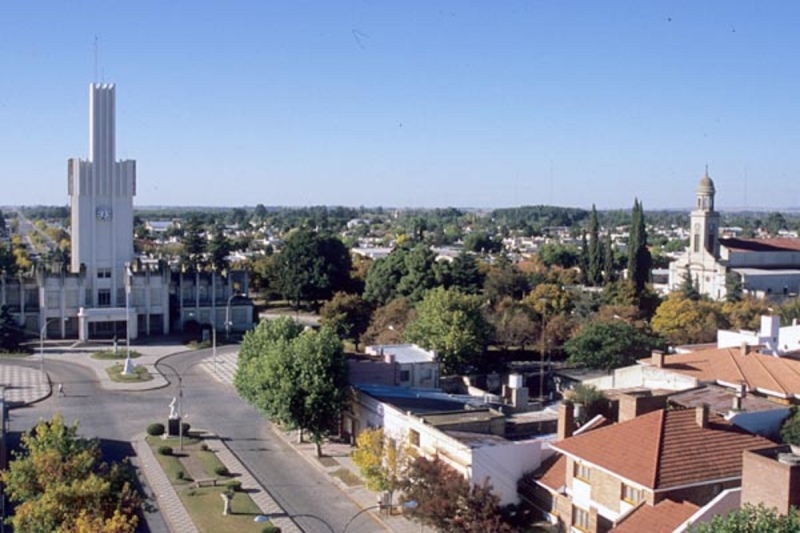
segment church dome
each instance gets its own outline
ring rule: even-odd
[[[709,177],[707,169],[705,175],[701,179],[698,186],[697,191],[697,195],[715,195],[715,188],[713,180]]]

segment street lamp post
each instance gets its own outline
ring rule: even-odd
[[[230,317],[231,311],[231,304],[233,299],[240,296],[245,296],[241,293],[234,293],[227,299],[225,320],[226,340],[227,341],[229,340],[231,323]]]
[[[179,445],[179,449],[183,451],[183,420],[182,399],[183,395],[182,390],[182,382],[183,374],[179,373],[174,367],[164,362],[158,362],[156,366],[164,366],[173,372],[177,378],[178,384],[178,425]],[[190,369],[192,365],[191,365],[184,370],[184,374]]]
[[[214,370],[215,375],[218,374],[217,356],[217,342],[216,327],[213,323],[211,324],[212,330],[212,355]]]

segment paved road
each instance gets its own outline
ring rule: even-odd
[[[182,375],[183,409],[186,423],[226,437],[226,444],[289,515],[309,515],[295,518],[298,525],[308,532],[338,532],[361,508],[341,492],[328,475],[314,467],[283,440],[276,435],[261,415],[237,396],[231,387],[216,380],[198,366],[199,361],[210,356],[210,350],[182,353],[162,359],[158,367],[171,383],[164,388],[142,391],[104,390],[92,369],[68,362],[63,358],[48,358],[47,370],[53,383],[63,383],[66,398],[54,394],[41,402],[11,411],[10,431],[24,431],[31,427],[41,418],[47,418],[60,411],[67,422],[79,420],[81,434],[102,438],[109,458],[119,458],[134,454],[129,443],[150,423],[168,418],[170,399],[179,395],[177,382],[168,365]],[[373,521],[359,519],[347,529],[353,533],[373,533],[383,529]],[[148,516],[151,532],[160,533],[168,531],[163,518],[156,514]],[[39,364],[35,361],[1,360],[0,364],[23,365],[33,368]],[[221,354],[236,347],[220,348]]]

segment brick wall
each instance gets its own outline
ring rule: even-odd
[[[633,393],[620,395],[618,403],[618,421],[622,422],[630,420],[647,413],[662,409],[666,406],[667,396],[654,396],[647,394],[640,394]]]
[[[745,451],[743,459],[742,504],[749,503],[756,505],[763,504],[767,507],[775,507],[782,514],[786,514],[791,506],[800,507],[800,465],[785,464],[778,461],[778,454],[786,451],[783,446],[766,450],[752,451]]]
[[[708,503],[721,492],[725,489],[739,487],[742,481],[738,479],[721,483],[710,483],[702,485],[680,489],[654,493],[652,506],[664,499],[669,498],[678,501],[686,500],[699,506],[702,506]]]
[[[591,475],[591,499],[601,505],[615,512],[619,512],[622,486],[621,481],[617,478],[597,469],[593,469]]]

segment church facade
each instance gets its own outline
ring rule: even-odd
[[[800,292],[800,239],[777,238],[765,239],[721,238],[719,234],[720,216],[715,207],[716,188],[707,171],[696,188],[695,206],[690,215],[690,245],[681,256],[669,266],[669,291],[676,290],[690,278],[696,289],[701,293],[717,300],[726,298],[729,287],[734,283],[739,283],[746,294],[777,299],[796,297]]]
[[[71,264],[48,270],[39,267],[33,276],[21,275],[9,278],[3,272],[0,299],[29,333],[39,333],[45,338],[77,338],[81,340],[113,337],[135,339],[140,335],[166,335],[193,320],[200,326],[228,332],[245,330],[252,326],[252,302],[247,297],[247,276],[244,272],[218,273],[173,271],[166,262],[137,257],[134,251],[133,200],[136,193],[136,162],[132,160],[116,161],[116,93],[114,84],[92,84],[89,89],[89,159],[69,159],[68,164],[68,189],[71,217]]]

